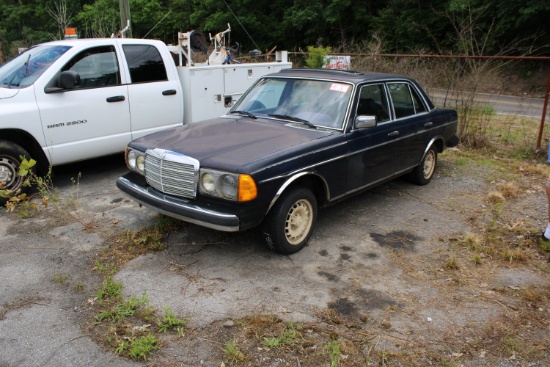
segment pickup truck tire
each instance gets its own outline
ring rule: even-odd
[[[266,218],[263,229],[264,237],[269,248],[283,254],[292,254],[301,250],[307,243],[312,234],[317,217],[317,200],[313,193],[308,189],[302,187],[298,187],[284,194],[274,206]]]
[[[434,175],[437,163],[437,151],[435,147],[431,146],[425,154],[421,162],[411,173],[410,177],[413,182],[419,185],[425,185],[429,183]]]
[[[17,144],[4,140],[0,140],[0,181],[5,183],[1,189],[6,190],[10,190],[14,192],[22,188],[22,184],[24,180],[24,177],[19,176],[19,170],[21,163],[21,156],[30,160],[30,156],[26,150]],[[6,200],[5,198],[0,198],[0,205],[4,204]]]

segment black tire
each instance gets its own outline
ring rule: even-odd
[[[0,140],[0,181],[5,183],[2,189],[6,190],[10,190],[15,193],[19,190],[25,191],[22,185],[25,179],[24,177],[19,176],[19,170],[21,163],[21,156],[27,159],[31,159],[27,151],[17,144],[4,140]],[[7,200],[6,198],[0,198],[0,205],[4,205]]]
[[[429,183],[434,175],[437,163],[437,151],[435,147],[431,146],[425,154],[420,163],[415,169],[411,172],[410,177],[413,182],[419,185],[425,185]]]
[[[316,198],[311,191],[305,188],[299,187],[286,193],[282,196],[271,210],[264,222],[263,231],[265,239],[269,248],[283,254],[292,254],[298,252],[306,245],[312,234],[317,217],[317,202]]]

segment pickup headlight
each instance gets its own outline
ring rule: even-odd
[[[126,158],[126,163],[129,168],[134,171],[144,175],[145,165],[145,153],[129,148],[127,148],[125,156]]]
[[[229,173],[207,169],[200,169],[199,192],[207,195],[222,198],[227,200],[243,202],[253,200],[257,195],[257,188],[254,180],[250,175]]]

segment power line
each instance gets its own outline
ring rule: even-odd
[[[228,8],[233,15],[237,21],[241,26],[250,39],[257,49],[259,49],[258,45],[256,44],[252,38],[243,25],[237,17],[235,13],[233,11],[229,6],[225,0],[222,0]]]

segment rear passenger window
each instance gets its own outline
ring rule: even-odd
[[[123,45],[123,49],[128,65],[130,71],[131,83],[141,83],[161,81],[167,81],[167,75],[166,70],[161,56],[157,48],[151,45]]]
[[[426,112],[426,108],[416,90],[407,83],[390,83],[388,86],[393,103],[396,118],[401,118],[424,112]]]

